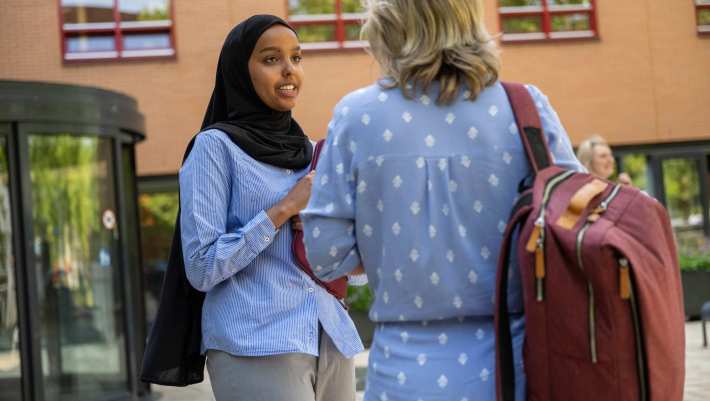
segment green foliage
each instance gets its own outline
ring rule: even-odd
[[[504,7],[512,7],[535,6],[541,6],[541,0],[499,0],[499,6]],[[590,0],[548,0],[548,5],[590,5]]]
[[[169,252],[179,205],[179,196],[177,191],[167,192],[147,193],[139,195],[139,207],[142,248],[146,269],[158,270],[164,268]]]
[[[326,14],[331,14],[335,12],[334,1],[332,0],[289,0],[289,15]]]
[[[701,9],[698,11],[698,15],[697,17],[698,21],[698,25],[710,25],[710,9]]]
[[[511,7],[532,6],[538,5],[542,4],[540,0],[499,0],[499,5],[502,7]]]
[[[335,0],[289,0],[289,15],[328,14],[335,14]],[[341,13],[358,13],[364,10],[361,0],[342,0],[341,5]]]
[[[668,159],[663,162],[663,175],[667,204],[672,217],[675,219],[680,218],[687,222],[692,215],[701,213],[699,178],[697,172],[697,166],[695,161],[691,159]]]
[[[100,198],[96,167],[100,145],[97,138],[79,138],[67,134],[54,136],[38,136],[30,138],[30,179],[32,184],[33,218],[36,237],[42,237],[55,248],[52,254],[57,256],[63,254],[65,245],[71,247],[78,258],[88,258],[90,253],[90,241],[91,233],[98,230],[101,221]]]
[[[590,4],[590,0],[552,0],[547,2],[549,3],[547,4],[554,5],[588,5]]]
[[[362,312],[367,313],[369,310],[373,300],[373,296],[371,291],[368,285],[355,287],[352,286],[348,288],[348,293],[346,301],[352,311],[358,312]]]
[[[289,15],[293,16],[299,15],[336,14],[335,0],[289,0]],[[325,23],[321,25],[315,25],[299,26],[297,30],[300,41],[306,43],[336,41],[336,36],[335,31],[336,27],[335,23]],[[341,13],[362,13],[364,10],[361,0],[341,0]],[[347,24],[345,27],[345,40],[359,40],[360,24]]]
[[[648,167],[647,159],[645,154],[629,154],[622,157],[623,171],[627,173],[631,178],[633,185],[639,189],[648,191],[649,189],[647,180],[648,180],[647,166]]]
[[[345,38],[346,40],[355,41],[360,40],[360,35],[361,27],[359,24],[355,25],[351,24],[349,24],[345,26]]]
[[[104,247],[111,244],[115,231],[104,228],[102,221],[103,211],[109,209],[115,211],[113,172],[110,141],[93,137],[79,137],[68,134],[56,135],[36,135],[29,138],[30,178],[32,186],[32,204],[33,232],[36,244],[40,246],[45,278],[55,286],[70,288],[73,302],[77,306],[92,307],[94,303],[91,266],[97,262],[99,252]]]
[[[590,30],[590,22],[588,16],[584,14],[573,14],[569,15],[556,15],[551,18],[551,23],[552,31],[581,31]]]
[[[155,8],[153,9],[145,8],[140,11],[137,17],[137,21],[154,21],[169,20],[168,9],[166,8]]]
[[[710,252],[705,253],[693,254],[681,254],[679,257],[681,271],[710,271]]]
[[[361,0],[343,0],[342,3],[342,12],[347,13],[356,13],[363,12],[364,8]]]
[[[540,17],[510,17],[503,20],[503,32],[508,33],[533,33],[542,31],[542,25]]]
[[[309,25],[307,26],[299,26],[297,29],[298,36],[300,41],[304,43],[315,42],[326,42],[335,40],[335,25]]]
[[[154,225],[166,227],[173,229],[179,206],[179,197],[177,191],[172,192],[167,192],[146,194],[142,194],[139,200],[141,219],[142,225]]]

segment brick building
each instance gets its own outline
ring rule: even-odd
[[[297,27],[304,42],[306,81],[294,115],[312,138],[323,138],[333,105],[347,92],[372,83],[379,75],[379,69],[358,38],[359,4],[358,0],[5,0],[0,5],[0,80],[43,81],[98,87],[126,94],[136,99],[145,119],[145,140],[137,146],[135,158],[139,182],[143,251],[142,269],[145,275],[145,305],[147,325],[153,315],[176,205],[176,175],[186,143],[197,132],[213,86],[216,60],[225,35],[235,24],[254,13],[270,13],[286,17]],[[484,0],[489,31],[500,32],[504,79],[534,83],[549,96],[575,144],[591,134],[602,134],[614,146],[620,167],[631,174],[635,184],[661,199],[669,207],[683,246],[691,252],[704,245],[703,238],[710,233],[709,153],[710,149],[710,0]],[[20,357],[3,357],[3,344],[0,340],[0,382],[19,383]],[[134,381],[126,380],[125,390],[128,395],[140,392]],[[56,399],[44,394],[24,395],[26,401]],[[6,384],[0,385],[0,401],[17,399],[3,393]],[[58,399],[82,399],[69,391]],[[0,339],[13,337],[12,330],[0,331]],[[12,272],[12,266],[0,267],[0,281],[3,273]],[[120,363],[136,365],[136,358],[129,357]]]

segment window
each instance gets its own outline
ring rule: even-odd
[[[360,0],[288,0],[289,23],[297,30],[303,49],[328,49],[361,48],[367,44],[359,39],[361,22],[364,18],[363,9]]]
[[[177,176],[154,176],[150,177],[141,177],[138,183],[139,193],[138,201],[140,224],[143,274],[145,293],[147,333],[149,332],[156,315],[164,276],[167,266],[179,204],[179,189]]]
[[[710,0],[695,0],[696,8],[696,14],[697,28],[699,33],[710,34]]]
[[[538,40],[565,39],[596,38],[598,34],[596,23],[595,0],[499,0],[499,12],[501,29],[503,33],[502,40],[506,42]]]
[[[680,254],[687,256],[710,252],[710,142],[686,142],[688,143],[663,144],[615,147],[614,152],[619,161],[619,170],[629,174],[635,186],[661,201],[666,207],[670,216]]]
[[[61,32],[63,56],[65,61],[107,59],[124,59],[154,57],[169,57],[175,55],[170,0],[59,0],[61,9]]]

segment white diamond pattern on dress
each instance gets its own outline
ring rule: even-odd
[[[438,379],[437,382],[440,388],[445,388],[448,384],[448,380],[446,376],[442,374]]]
[[[470,127],[467,133],[468,137],[472,140],[475,140],[477,137],[479,132],[477,128],[473,126],[471,127]]]

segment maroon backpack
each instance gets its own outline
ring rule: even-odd
[[[506,229],[498,263],[496,303],[496,372],[498,401],[515,401],[514,367],[507,299],[511,246],[516,243],[517,263],[521,276],[526,323],[523,353],[528,401],[681,401],[683,396],[685,342],[682,294],[676,248],[668,214],[658,201],[633,187],[620,185],[583,173],[568,171],[554,165],[542,130],[537,110],[526,88],[518,84],[504,84],[513,109],[527,156],[534,172],[530,186],[522,188]]]
[[[302,230],[293,228],[293,235],[292,249],[298,263],[302,270],[318,284],[338,299],[341,300],[345,298],[347,294],[348,279],[344,277],[329,282],[325,282],[316,277],[307,259],[303,239],[304,234]],[[323,139],[315,144],[310,171],[315,170],[324,142]]]

